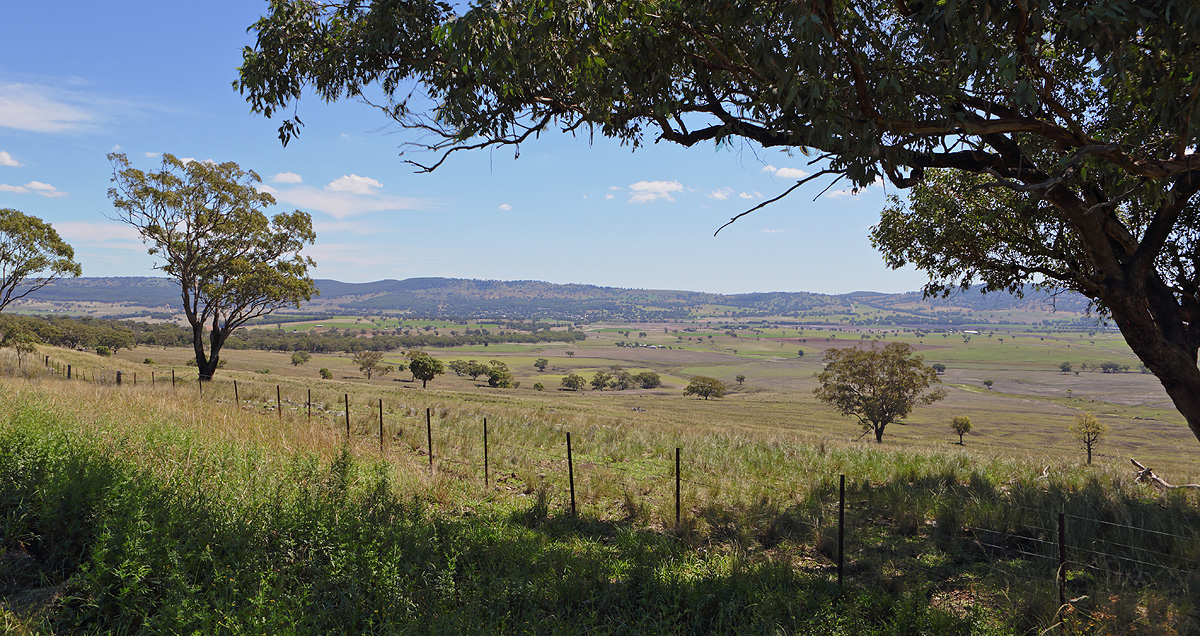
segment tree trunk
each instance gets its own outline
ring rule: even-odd
[[[882,444],[882,439],[884,431],[885,425],[874,424],[874,431],[877,444]]]
[[[1132,298],[1104,299],[1111,315],[1129,346],[1147,368],[1156,375],[1177,409],[1182,414],[1195,437],[1200,441],[1200,370],[1197,366],[1197,347],[1188,326],[1177,326],[1172,330],[1171,320],[1143,294]]]

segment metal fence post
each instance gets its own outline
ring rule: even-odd
[[[571,506],[572,515],[577,514],[575,491],[573,472],[573,461],[571,439],[570,431],[566,433],[567,452]]]
[[[678,446],[675,450],[675,519],[677,528],[681,522],[681,473],[680,469],[681,459],[681,450]]]

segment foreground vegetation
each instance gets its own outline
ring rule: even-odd
[[[955,452],[900,451],[766,434],[711,435],[706,431],[636,428],[584,409],[557,409],[429,390],[387,396],[387,434],[382,454],[368,412],[355,412],[347,444],[335,394],[320,394],[311,424],[300,409],[283,415],[246,406],[268,403],[266,392],[244,387],[244,408],[159,387],[114,387],[36,377],[0,379],[0,500],[4,521],[0,576],[6,630],[14,632],[387,633],[1021,633],[1053,629],[1186,633],[1197,629],[1198,504],[1185,493],[1159,494],[1121,474],[1069,465],[1046,467]],[[1071,514],[1070,609],[1059,614],[1052,556],[1055,515]],[[844,593],[839,593],[835,575],[838,473],[847,475],[847,567]],[[578,514],[571,515],[560,443],[562,431],[574,431]],[[674,523],[670,461],[675,447],[685,447],[682,523]],[[479,441],[471,441],[482,417],[488,417],[493,440],[490,484],[481,481]],[[419,426],[426,407],[436,417],[432,474]],[[350,395],[355,406],[371,401],[360,391]]]

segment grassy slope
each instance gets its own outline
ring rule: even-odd
[[[335,393],[326,391],[312,425],[295,410],[283,418],[232,409],[227,397],[210,392],[207,402],[158,389],[4,380],[0,398],[0,479],[5,525],[0,570],[9,629],[43,630],[248,632],[509,633],[764,633],[782,630],[817,633],[967,633],[986,624],[999,631],[1046,628],[1054,619],[1052,568],[1015,554],[1049,539],[1055,510],[1193,536],[1198,518],[1195,501],[1178,494],[1163,497],[1131,484],[1125,474],[1060,465],[1045,479],[1040,465],[951,451],[888,450],[841,443],[767,425],[731,431],[664,421],[653,427],[570,402],[539,403],[451,392],[401,391],[387,402],[387,455],[379,456],[369,409],[355,411],[353,444],[343,456]],[[1114,558],[1095,564],[1108,574],[1074,577],[1071,593],[1088,596],[1072,619],[1162,631],[1195,629],[1195,580],[1159,576],[1154,585],[1126,584],[1139,574]],[[834,474],[849,475],[851,594],[839,601],[831,584]],[[566,513],[559,436],[574,430],[581,516]],[[685,523],[673,529],[670,474],[674,446],[685,447]],[[477,427],[483,416],[490,418],[494,484],[479,486]],[[424,407],[435,409],[437,474],[430,477],[419,433]],[[1159,544],[1178,567],[1200,557],[1188,544]],[[242,399],[268,402],[271,392],[246,386]],[[1140,536],[1103,535],[1112,542],[1140,545]],[[356,407],[372,400],[346,382]],[[979,547],[985,541],[1006,544],[1002,555]]]

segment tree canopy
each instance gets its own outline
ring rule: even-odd
[[[159,263],[156,267],[179,283],[184,311],[193,332],[192,342],[200,380],[210,380],[219,363],[219,353],[232,332],[248,321],[287,306],[297,306],[319,292],[307,269],[315,265],[301,250],[316,240],[308,213],[280,213],[270,218],[262,211],[276,203],[270,193],[255,188],[261,179],[252,171],[244,171],[234,162],[185,161],[164,153],[159,171],[147,172],[134,168],[123,153],[108,154],[113,167],[112,186],[107,193],[117,211],[115,219],[134,227]]]
[[[857,417],[865,432],[874,432],[877,443],[881,443],[885,428],[910,414],[917,404],[930,404],[945,397],[944,390],[937,388],[930,390],[932,385],[940,382],[935,371],[924,364],[923,356],[914,354],[910,345],[893,341],[880,350],[873,342],[869,349],[849,348],[830,348],[823,357],[824,369],[815,375],[820,385],[813,391],[817,398],[831,405],[844,415]]]
[[[291,113],[307,89],[328,100],[365,95],[399,126],[421,132],[410,145],[433,152],[418,168],[432,171],[457,150],[519,145],[551,130],[603,135],[637,147],[649,141],[722,146],[739,142],[791,149],[812,157],[812,174],[789,186],[776,200],[814,178],[864,188],[885,178],[895,188],[914,188],[909,201],[893,200],[872,237],[891,265],[914,264],[931,274],[926,292],[938,294],[973,285],[1017,292],[1030,285],[1079,291],[1112,317],[1140,359],[1154,372],[1200,439],[1200,243],[1200,153],[1195,152],[1199,130],[1200,14],[1192,0],[1078,2],[1074,0],[833,0],[825,2],[730,2],[726,0],[520,0],[474,3],[460,16],[449,3],[427,0],[334,1],[278,0],[252,28],[258,41],[245,49],[237,86],[257,114]],[[285,143],[301,130],[294,114],[280,122],[279,135]]]
[[[37,218],[9,208],[1,208],[0,213],[0,312],[12,302],[20,299],[62,277],[79,277],[82,272],[81,267],[74,259],[74,251],[50,225]]]
[[[727,388],[724,383],[717,379],[705,376],[695,376],[690,380],[689,384],[685,387],[684,394],[701,396],[706,400],[713,398],[721,398],[726,394]]]

